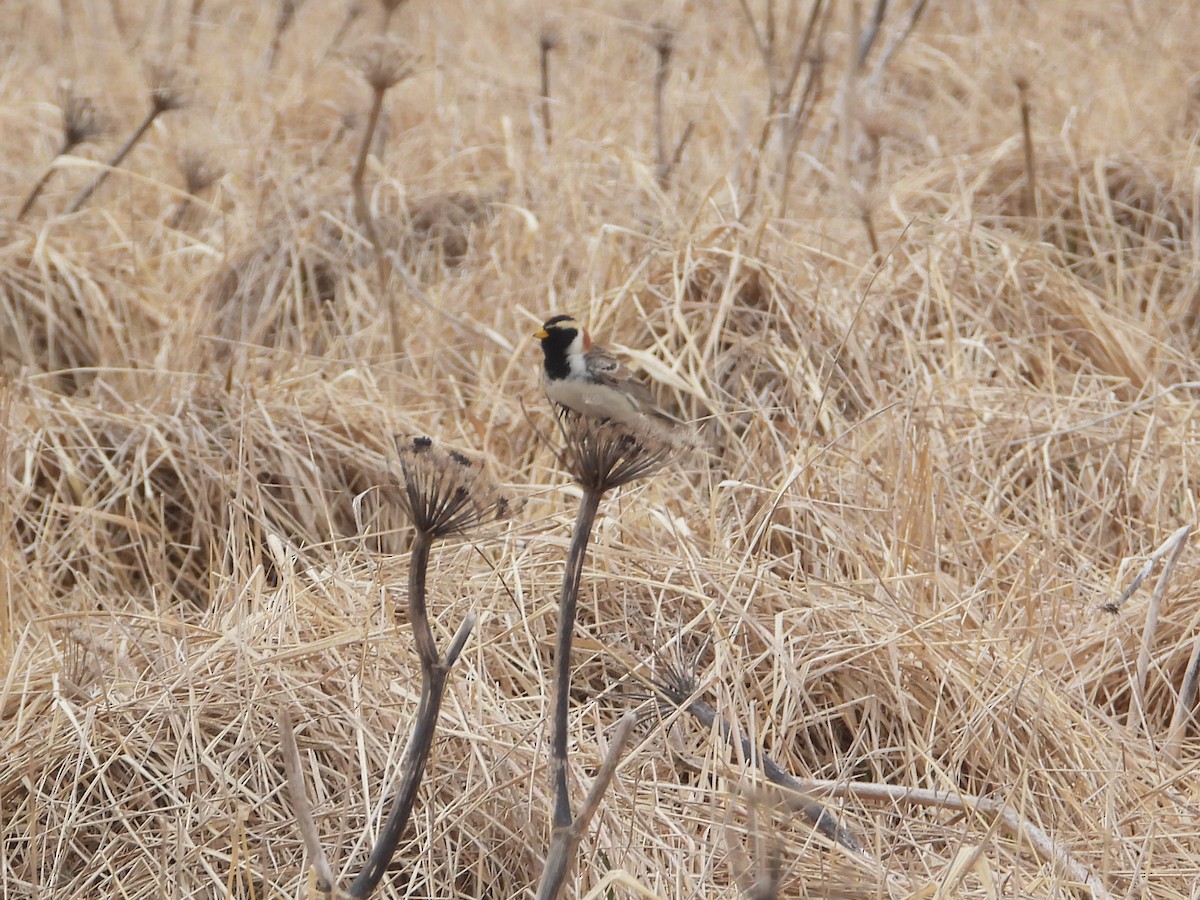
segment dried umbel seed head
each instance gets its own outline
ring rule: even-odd
[[[194,147],[188,147],[181,154],[179,160],[180,169],[184,177],[185,187],[189,194],[198,195],[222,177],[225,172],[221,166],[212,162],[209,156],[203,151]]]
[[[166,62],[158,62],[147,65],[147,83],[149,88],[151,105],[156,112],[164,112],[180,108],[186,104],[185,89],[185,79],[181,71]]]
[[[660,63],[664,67],[668,64],[675,47],[675,30],[664,23],[657,23],[653,28],[654,47],[659,57]]]
[[[604,492],[655,474],[667,465],[696,448],[695,436],[686,428],[661,424],[650,418],[635,424],[619,423],[581,416],[573,411],[559,407],[559,428],[564,438],[562,460],[576,481],[585,489]]]
[[[61,90],[61,98],[63,137],[63,152],[68,152],[75,147],[101,134],[105,129],[105,125],[99,112],[90,98],[77,92],[70,86],[64,86]]]
[[[475,527],[510,517],[514,505],[500,490],[479,462],[455,450],[439,447],[428,436],[397,441],[398,471],[393,473],[396,480],[396,499],[417,530],[436,538],[465,533]]]
[[[360,66],[366,81],[375,91],[385,92],[412,74],[412,55],[398,39],[390,36],[381,36],[373,39],[365,46],[361,54]]]
[[[544,24],[539,36],[539,46],[543,54],[548,53],[561,45],[561,30],[557,21],[549,21]]]

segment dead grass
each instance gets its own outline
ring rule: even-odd
[[[360,870],[387,810],[419,697],[419,665],[405,611],[409,527],[383,497],[395,435],[428,434],[473,451],[525,506],[505,529],[434,549],[429,574],[431,628],[440,647],[472,612],[480,619],[447,685],[430,768],[382,896],[529,897],[550,841],[547,733],[556,602],[578,492],[538,432],[551,433],[529,332],[551,312],[571,311],[655,379],[662,405],[697,424],[709,453],[607,499],[598,519],[580,589],[570,715],[572,789],[577,805],[607,754],[612,726],[634,706],[643,718],[580,850],[572,896],[1191,897],[1200,874],[1200,728],[1178,699],[1200,630],[1194,536],[1172,563],[1138,679],[1155,578],[1114,612],[1102,612],[1173,533],[1196,522],[1200,480],[1195,96],[1187,67],[1200,49],[1184,3],[933,4],[885,67],[876,66],[909,7],[892,10],[850,98],[840,86],[856,43],[839,4],[824,35],[823,84],[788,170],[762,123],[768,92],[760,54],[737,4],[695,3],[650,16],[618,2],[555,5],[551,143],[543,121],[539,44],[548,4],[404,2],[392,17],[419,62],[387,95],[363,182],[390,273],[357,223],[349,183],[370,98],[348,50],[379,30],[382,10],[299,5],[272,50],[278,7],[208,0],[196,26],[152,3],[28,5],[0,87],[5,248],[0,253],[0,832],[0,892],[6,896],[301,896],[311,882],[276,722],[290,710],[316,828],[342,885]],[[866,860],[833,847],[782,800],[737,743],[643,697],[658,653],[694,658],[701,695],[732,728],[802,781],[870,850]],[[162,117],[77,214],[61,214],[146,111],[141,61],[194,42],[189,106]],[[61,143],[58,77],[103,100],[112,133],[67,154],[20,225],[11,221]],[[202,132],[216,183],[192,197],[177,172],[188,135]],[[674,26],[662,122],[655,122],[655,22]],[[690,136],[665,188],[656,176],[658,132]],[[1037,195],[1030,209],[1017,77],[1027,85]],[[810,4],[776,4],[781,34],[802,30]]]

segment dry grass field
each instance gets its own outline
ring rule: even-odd
[[[638,722],[583,840],[565,894],[577,898],[1197,898],[1200,875],[1200,585],[1194,525],[1200,496],[1200,11],[1177,0],[736,1],[406,0],[386,18],[381,1],[0,0],[0,475],[0,897],[318,897],[280,727],[290,714],[314,831],[342,890],[360,871],[389,811],[420,694],[421,672],[406,600],[413,530],[394,500],[398,436],[428,435],[476,460],[511,501],[511,516],[432,546],[427,582],[434,637],[442,648],[469,615],[477,621],[451,674],[414,815],[376,897],[534,897],[550,843],[549,712],[559,590],[580,492],[561,462],[532,332],[552,313],[572,312],[651,381],[663,408],[695,424],[703,450],[604,497],[582,574],[569,717],[571,800],[581,806],[628,710]],[[815,801],[864,849],[849,850],[812,825]],[[687,697],[653,694],[673,671]]]

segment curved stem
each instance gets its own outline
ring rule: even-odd
[[[428,533],[418,532],[413,543],[409,573],[409,613],[414,635],[414,641],[422,666],[422,691],[414,728],[405,752],[400,785],[397,790],[393,808],[379,836],[366,865],[350,887],[350,897],[365,898],[374,890],[392,859],[410,817],[430,754],[451,661],[443,661],[439,658],[429,620],[426,603],[426,576],[432,539]],[[460,649],[466,637],[461,628],[454,644]],[[463,628],[468,628],[473,621],[468,619]]]

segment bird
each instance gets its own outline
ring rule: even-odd
[[[640,382],[607,350],[594,344],[587,330],[571,315],[557,315],[547,320],[533,336],[540,341],[544,356],[542,383],[549,400],[585,417],[628,425],[644,424],[649,421],[659,424],[676,425],[677,421],[657,408],[651,391]]]

